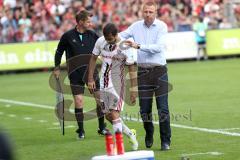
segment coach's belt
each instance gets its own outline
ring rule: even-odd
[[[163,68],[167,66],[165,65],[160,65],[158,66],[153,66],[143,67],[139,66],[138,68],[141,70],[152,70],[160,68]]]

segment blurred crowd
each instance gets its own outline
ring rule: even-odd
[[[80,10],[85,9],[90,10],[93,14],[93,29],[100,33],[103,26],[108,22],[113,22],[118,25],[120,32],[126,28],[133,22],[142,17],[141,8],[144,0],[0,0],[0,43],[26,42],[50,40],[58,40],[64,32],[75,26],[75,14]],[[231,5],[229,0],[156,0],[159,7],[158,12],[158,18],[164,21],[168,26],[169,32],[180,31],[192,31],[194,24],[199,22],[199,18],[203,19],[202,23],[206,25],[208,29],[224,29],[236,27],[240,27],[240,5],[238,4]]]

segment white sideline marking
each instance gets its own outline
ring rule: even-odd
[[[14,114],[9,114],[8,116],[13,118],[17,116]]]
[[[213,133],[226,135],[233,136],[238,136],[239,138],[240,134],[240,133],[230,132],[220,130],[204,128],[194,127],[184,125],[176,124],[171,124],[172,127],[181,128],[187,129],[200,131],[203,132]],[[0,102],[8,103],[13,104],[28,106],[32,107],[48,109],[53,109],[55,108],[47,105],[42,105],[33,103],[17,101],[6,99],[0,99]],[[141,122],[142,121],[135,118],[131,118],[131,121]],[[158,122],[153,122],[154,124],[158,124]]]
[[[56,122],[52,123],[53,125],[58,126],[59,124],[59,122]]]
[[[48,121],[44,120],[38,120],[38,122],[42,123],[46,123]]]
[[[0,99],[0,102],[8,103],[13,104],[22,105],[27,106],[40,108],[49,109],[53,109],[55,108],[47,105],[42,105],[33,103],[25,102],[18,101],[5,99]]]
[[[235,130],[239,130],[240,128],[226,128],[224,129],[217,129],[223,131]]]
[[[171,126],[177,128],[181,128],[195,130],[204,132],[213,133],[228,135],[233,136],[240,136],[240,133],[230,132],[218,130],[205,128],[193,127],[184,125],[176,124],[171,124]],[[131,118],[130,121],[141,122],[143,121],[135,118]],[[159,124],[158,122],[154,121],[153,123],[155,124]],[[125,119],[124,117],[123,119]]]
[[[75,126],[73,125],[69,125],[67,126],[63,127],[65,128],[75,128]],[[55,130],[56,129],[60,129],[60,127],[51,127],[53,128],[48,128],[46,129]],[[59,125],[59,124],[58,123],[58,125]]]
[[[180,156],[185,157],[191,156],[202,155],[208,155],[219,156],[223,154],[224,153],[218,152],[206,152],[204,153],[195,153],[187,154],[183,154]]]
[[[24,120],[32,120],[32,118],[30,117],[24,117]]]
[[[240,133],[231,132],[218,130],[205,128],[194,127],[183,125],[175,124],[171,124],[171,126],[178,128],[182,128],[196,130],[206,132],[212,133],[216,133],[225,135],[236,136],[240,136]]]
[[[5,107],[8,108],[12,106],[10,104],[6,104]]]

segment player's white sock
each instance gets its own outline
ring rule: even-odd
[[[129,137],[132,136],[132,132],[125,124],[121,118],[122,128],[123,133]]]
[[[124,128],[122,126],[121,119],[119,118],[115,120],[112,120],[113,129],[114,133],[118,132],[122,132],[122,128]]]
[[[121,121],[123,129],[123,133],[128,137],[131,144],[132,144],[132,148],[133,150],[137,150],[138,148],[138,142],[136,138],[136,130],[132,129],[131,131],[127,126],[127,124],[126,126],[121,118]]]

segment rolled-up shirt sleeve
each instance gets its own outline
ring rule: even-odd
[[[120,32],[119,36],[120,34],[121,39],[125,40],[133,37],[133,31],[132,33],[133,25],[130,26],[125,30],[121,32]]]
[[[135,61],[134,62],[134,57],[133,52],[134,54],[134,49],[133,48],[129,48],[129,49],[123,51],[124,55],[126,56],[126,60],[125,64],[128,65],[133,65]]]

